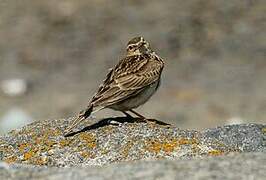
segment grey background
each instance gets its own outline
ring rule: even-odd
[[[0,121],[14,122],[22,116],[7,116],[8,112],[15,113],[14,108],[23,112],[28,119],[37,120],[63,118],[73,116],[86,106],[87,102],[94,93],[110,68],[116,64],[118,60],[124,56],[127,41],[135,36],[142,35],[150,43],[152,47],[166,62],[161,88],[153,98],[137,110],[148,117],[173,123],[182,128],[197,129],[225,124],[250,122],[265,123],[266,115],[266,76],[266,0],[234,0],[230,1],[216,0],[192,0],[188,1],[176,0],[159,0],[149,1],[131,0],[127,1],[119,0],[115,1],[99,0],[64,0],[60,1],[52,0],[43,1],[29,0],[0,0],[0,82],[14,78],[21,78],[27,82],[28,86],[27,92],[20,96],[10,97],[0,90]],[[96,113],[96,117],[121,116],[121,113],[107,110]],[[8,129],[4,127],[1,131]]]

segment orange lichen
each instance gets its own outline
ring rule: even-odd
[[[180,138],[178,141],[178,145],[187,145],[198,144],[199,143],[197,139],[194,138],[190,139],[184,138]]]
[[[152,141],[147,148],[148,151],[157,153],[161,151],[162,144],[158,142],[154,141]]]
[[[17,157],[15,156],[11,156],[3,160],[7,163],[12,163],[16,161],[17,159]]]
[[[197,145],[199,143],[197,139],[194,138],[190,139],[185,138],[182,138],[178,139],[172,139],[158,140],[153,140],[149,142],[148,141],[147,150],[151,152],[157,153],[161,151],[165,152],[166,153],[170,153],[179,148],[180,146],[185,145],[192,145],[193,147]]]
[[[164,151],[168,153],[173,152],[176,147],[177,147],[177,142],[175,141],[171,141],[173,142],[163,144],[162,149]]]
[[[23,159],[24,160],[28,160],[34,156],[35,154],[35,152],[31,150],[29,151],[25,153],[24,152]]]

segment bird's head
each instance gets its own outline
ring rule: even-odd
[[[150,47],[149,43],[146,41],[145,41],[143,37],[136,37],[132,39],[128,42],[127,47],[127,54],[130,55],[137,55],[145,53],[149,53],[153,52]]]

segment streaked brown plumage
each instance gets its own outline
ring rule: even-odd
[[[128,42],[127,47],[127,53],[126,57],[119,61],[119,63],[108,73],[106,78],[100,86],[97,92],[93,97],[89,103],[88,107],[83,111],[81,111],[79,115],[68,128],[66,131],[68,133],[80,122],[85,119],[89,117],[92,112],[95,112],[104,108],[110,108],[115,110],[122,111],[124,114],[129,115],[126,111],[129,111],[133,113],[142,118],[144,118],[143,116],[132,110],[145,103],[156,91],[160,84],[160,79],[164,64],[163,60],[154,53],[151,49],[148,42],[145,41],[143,37],[135,37]]]

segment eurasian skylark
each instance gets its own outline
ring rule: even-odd
[[[131,116],[126,112],[128,111],[132,113],[145,120],[146,118],[132,109],[134,109],[148,101],[151,96],[155,93],[158,88],[160,84],[161,73],[163,69],[164,65],[163,61],[150,47],[149,43],[145,41],[143,37],[135,37],[128,42],[127,47],[127,53],[125,58],[121,59],[117,65],[112,69],[111,68],[106,78],[100,86],[96,94],[93,96],[86,109],[80,112],[78,116],[68,128],[67,127],[66,133],[68,133],[78,124],[82,121],[89,117],[91,114],[104,108],[109,108],[120,111],[129,116]]]

